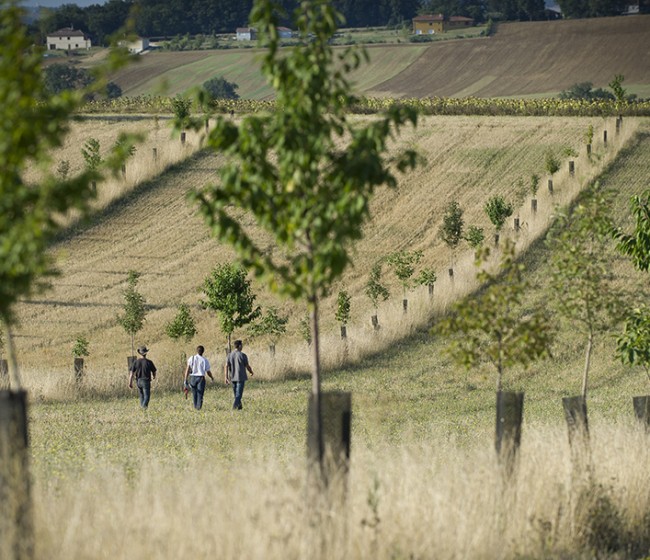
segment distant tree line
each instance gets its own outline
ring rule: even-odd
[[[83,8],[71,2],[56,9],[42,8],[35,30],[44,38],[47,33],[69,26],[88,32],[94,44],[108,45],[111,37],[129,21],[135,34],[148,37],[168,37],[199,34],[234,33],[237,27],[248,26],[253,0],[108,0],[104,5],[96,4]],[[479,23],[488,20],[540,20],[546,17],[544,0],[333,0],[334,7],[345,17],[344,27],[361,27],[410,25],[411,19],[419,14],[442,14],[446,17],[460,15],[472,18]],[[556,0],[565,16],[572,18],[607,16],[621,14],[629,0]],[[298,4],[298,0],[276,0],[287,14],[286,20],[280,23],[288,26],[291,14]],[[641,6],[649,6],[650,0],[641,0]]]

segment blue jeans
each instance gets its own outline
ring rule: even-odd
[[[137,385],[139,393],[140,401],[140,405],[143,409],[147,409],[150,399],[150,389],[151,381],[145,378],[137,379]]]
[[[204,392],[205,392],[206,382],[205,376],[201,376],[189,375],[189,384],[192,391],[194,409],[199,410],[202,408]]]
[[[242,402],[241,402],[244,389],[245,381],[241,381],[237,382],[233,380],[231,383],[233,387],[234,397],[233,409],[237,409],[242,410]]]

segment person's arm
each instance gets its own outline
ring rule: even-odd
[[[133,382],[132,384],[134,373],[134,372],[132,369],[130,372],[128,386],[130,387],[128,388],[133,388]]]
[[[186,366],[184,373],[184,381],[185,385],[188,381],[188,378],[190,370],[190,366],[189,361],[188,364]]]
[[[226,361],[224,368],[224,380],[225,384],[229,384],[229,374],[228,376],[229,366],[228,361]]]
[[[254,377],[254,373],[250,365],[247,362],[246,368],[252,377],[253,375]]]
[[[210,377],[213,382],[214,380],[214,378],[212,374],[211,370],[208,369],[206,372],[206,375]]]
[[[152,374],[152,379],[154,379],[155,381],[157,370],[153,362],[151,362]]]

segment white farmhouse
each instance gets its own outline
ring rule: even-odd
[[[139,54],[150,49],[151,47],[149,38],[138,37],[131,41],[121,41],[117,44],[120,46],[126,47],[131,54]]]
[[[69,28],[64,28],[48,34],[46,40],[47,46],[47,50],[62,50],[69,51],[79,49],[88,49],[92,46],[90,38],[81,30],[76,30],[71,27]]]
[[[239,41],[249,41],[257,39],[256,29],[249,27],[241,27],[236,29],[236,39]]]

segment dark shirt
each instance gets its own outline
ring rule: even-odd
[[[246,381],[248,378],[246,369],[248,365],[248,359],[246,354],[238,350],[235,350],[229,354],[227,358],[228,367],[231,381],[236,382]]]
[[[153,362],[146,358],[139,358],[132,364],[131,370],[134,374],[137,379],[144,379],[151,380],[153,374],[157,372],[156,368]]]

